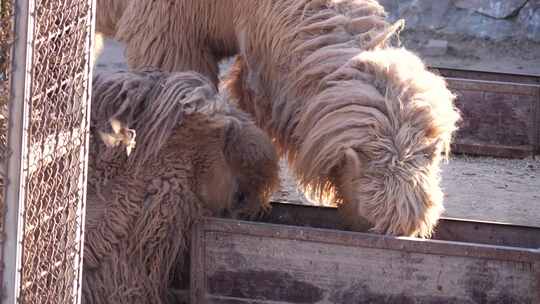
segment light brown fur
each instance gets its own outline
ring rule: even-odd
[[[226,104],[226,96],[219,95],[210,81],[196,73],[164,73],[153,70],[95,75],[93,88],[91,136],[83,283],[83,303],[167,303],[167,289],[172,279],[175,268],[184,266],[183,259],[189,244],[190,227],[202,214],[214,214],[232,207],[235,202],[248,203],[240,206],[242,211],[252,214],[268,207],[270,194],[276,189],[278,178],[277,156],[269,138],[251,122],[247,115]],[[129,158],[123,146],[112,142],[112,147],[105,146],[99,134],[131,134],[135,131],[137,144]]]
[[[126,43],[128,63],[132,66],[152,65],[168,70],[196,70],[217,80],[217,60],[238,53],[244,58],[236,64],[238,73],[232,73],[226,85],[239,100],[239,105],[253,115],[259,126],[274,138],[282,154],[287,156],[300,182],[316,196],[331,195],[349,218],[366,217],[373,225],[376,232],[400,235],[430,236],[443,208],[438,171],[441,153],[446,154],[459,116],[453,104],[453,96],[442,79],[429,72],[415,55],[392,44],[403,24],[386,24],[384,9],[374,0],[264,0],[255,5],[250,1],[131,1],[118,23],[116,38]]]

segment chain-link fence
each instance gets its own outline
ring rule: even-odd
[[[4,75],[11,80],[9,110],[8,147],[11,153],[7,171],[8,184],[6,188],[4,225],[6,237],[3,246],[5,271],[3,277],[6,303],[43,303],[75,303],[80,300],[79,290],[82,267],[82,238],[86,184],[86,167],[89,119],[90,49],[92,32],[93,0],[12,0],[15,5],[15,38],[13,45],[12,69]],[[3,59],[5,49],[1,48]]]

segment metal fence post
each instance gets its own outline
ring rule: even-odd
[[[23,187],[21,176],[24,174],[23,159],[26,154],[27,141],[25,130],[28,126],[28,101],[30,93],[30,87],[32,48],[29,44],[32,40],[33,28],[33,0],[16,0],[15,5],[15,42],[13,46],[11,93],[11,97],[9,105],[8,144],[8,149],[10,156],[7,162],[7,178],[5,190],[5,214],[4,219],[5,235],[3,261],[5,266],[3,279],[4,295],[3,303],[16,303],[20,292],[20,281],[22,226],[20,221],[24,206],[21,202],[24,198],[20,195]]]

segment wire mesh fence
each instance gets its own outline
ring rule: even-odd
[[[9,105],[10,113],[21,113],[10,118],[8,147],[13,153],[9,164],[5,225],[17,225],[16,235],[6,234],[6,242],[16,240],[16,247],[4,246],[4,252],[11,250],[16,252],[8,252],[5,259],[6,273],[3,278],[8,298],[18,299],[18,303],[75,303],[80,300],[79,290],[82,267],[82,238],[86,181],[87,138],[89,123],[90,44],[92,33],[92,0],[12,0],[26,9],[16,12],[26,16],[16,16],[16,29],[17,39],[26,38],[26,47],[22,50],[23,43],[15,44],[13,75],[8,71],[6,75],[21,83],[14,84]],[[20,162],[19,170],[13,169],[11,162]],[[5,277],[14,274],[14,284]],[[11,129],[20,125],[20,130]],[[15,271],[7,272],[14,267]]]

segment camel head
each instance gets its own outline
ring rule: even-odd
[[[454,95],[449,91],[443,78],[429,72],[417,56],[400,47],[361,52],[344,66],[322,80],[323,89],[313,102],[322,105],[305,112],[300,124],[305,131],[296,160],[297,166],[296,171],[305,185],[310,186],[319,197],[332,192],[336,202],[343,205],[346,212],[352,218],[363,217],[373,225],[372,231],[394,235],[429,237],[443,209],[443,194],[439,184],[439,162],[449,154],[450,142],[460,116],[454,105]]]

